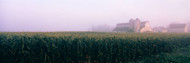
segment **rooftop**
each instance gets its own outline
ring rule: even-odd
[[[184,28],[188,25],[186,24],[171,24],[170,23],[169,28]]]

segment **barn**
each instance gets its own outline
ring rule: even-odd
[[[183,33],[189,32],[188,31],[188,25],[186,24],[170,24],[168,28],[168,32]]]
[[[152,29],[150,25],[149,21],[145,21],[141,22],[140,19],[136,18],[134,21],[134,19],[130,19],[128,23],[121,23],[117,24],[114,30],[112,31],[119,32],[138,32],[136,33],[140,32],[142,33],[145,32],[152,32]]]

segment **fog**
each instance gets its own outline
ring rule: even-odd
[[[31,32],[35,31],[37,32],[46,31],[44,32],[53,31],[86,31],[93,26],[105,25],[109,25],[110,27],[114,27],[118,23],[128,22],[130,18],[138,18],[143,21],[150,21],[150,23],[152,27],[161,26],[166,26],[171,23],[175,23],[177,22],[182,23],[186,23],[190,22],[190,0],[0,0],[0,31],[17,32],[23,31],[27,32],[27,31]]]

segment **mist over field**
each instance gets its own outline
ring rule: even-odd
[[[0,63],[190,63],[190,0],[0,0]]]
[[[113,28],[119,23],[124,23],[129,21],[129,19],[134,18],[132,19],[138,18],[143,21],[149,21],[151,25],[151,27],[163,26],[167,27],[169,23],[189,23],[190,21],[190,0],[0,0],[0,31],[11,32],[23,32],[21,31],[29,32],[38,31],[36,32],[59,31],[87,31],[93,27],[98,27],[103,25],[107,25]]]

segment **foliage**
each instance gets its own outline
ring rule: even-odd
[[[155,55],[151,55],[153,56],[147,57],[145,58],[140,61],[135,62],[138,63],[190,63],[190,45],[189,47],[185,47],[177,49],[170,53],[162,53]]]
[[[21,33],[17,32],[13,33],[7,32],[3,32],[1,33],[0,34],[0,63],[82,63],[86,62],[91,63],[89,62],[98,63],[119,63],[134,62],[150,56],[155,55],[166,52],[169,53],[179,48],[186,47],[190,45],[190,34],[186,34],[180,33],[176,34],[172,33],[143,33],[145,34],[137,33],[107,33],[85,32],[34,32],[23,32]]]

